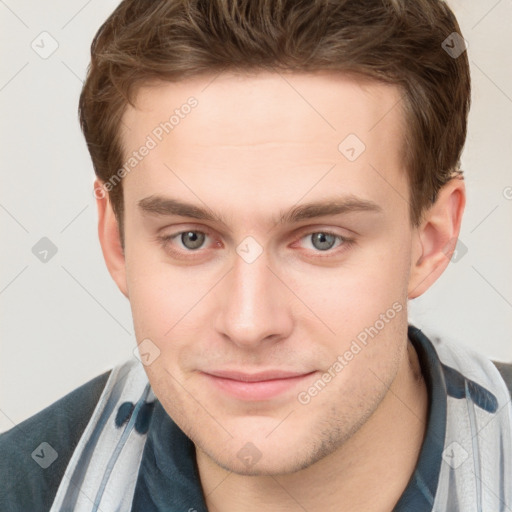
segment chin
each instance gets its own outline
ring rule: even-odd
[[[306,462],[301,463],[295,459],[290,461],[288,457],[283,458],[278,452],[274,451],[271,458],[269,454],[262,454],[261,459],[254,463],[245,463],[239,460],[235,453],[232,458],[226,458],[225,455],[220,457],[211,457],[216,464],[226,470],[242,476],[276,476],[294,473],[312,465]]]
[[[228,444],[226,449],[220,453],[215,448],[206,450],[200,446],[201,451],[207,455],[214,463],[226,470],[242,476],[276,476],[290,474],[303,470],[313,465],[337,449],[342,442],[338,439],[334,440],[331,435],[331,439],[323,439],[315,445],[308,445],[307,441],[295,440],[286,444],[281,441],[275,442],[263,439],[257,440],[253,443],[249,442],[242,443],[238,440]]]

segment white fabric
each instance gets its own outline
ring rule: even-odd
[[[50,512],[65,511],[85,512],[96,511],[104,512],[117,511],[130,511],[140,462],[147,435],[140,435],[133,427],[137,415],[135,410],[127,424],[120,428],[115,426],[115,419],[119,406],[128,401],[140,406],[143,401],[150,402],[155,399],[144,370],[139,360],[133,359],[113,369],[87,426],[70,460],[63,479],[60,485]],[[78,484],[80,492],[74,491]],[[78,473],[84,471],[83,476]]]
[[[465,377],[474,381],[493,393],[498,401],[498,409],[494,415],[473,404],[471,400],[448,397],[445,445],[446,454],[442,464],[433,512],[501,512],[510,511],[512,506],[512,407],[509,391],[499,372],[493,363],[472,350],[452,342],[448,343],[433,339],[432,341],[441,362],[461,372]],[[447,462],[451,453],[458,458],[453,467]]]

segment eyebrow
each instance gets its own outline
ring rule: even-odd
[[[367,212],[382,213],[382,208],[374,202],[351,195],[343,198],[329,198],[323,201],[306,203],[293,207],[287,211],[281,211],[278,216],[279,220],[274,223],[291,224],[319,217],[345,214],[353,212]],[[153,195],[140,200],[137,204],[144,214],[159,216],[179,216],[214,222],[227,225],[224,218],[209,208],[199,206],[172,198]]]

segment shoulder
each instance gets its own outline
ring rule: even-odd
[[[507,386],[510,394],[512,398],[512,363],[506,363],[502,362],[492,361],[496,367],[499,371]]]
[[[1,511],[49,510],[70,458],[93,412],[110,374],[109,371],[92,379],[41,411],[8,431],[0,435],[0,479],[2,483],[0,494],[0,507]]]

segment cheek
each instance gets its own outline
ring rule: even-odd
[[[129,299],[136,328],[141,335],[148,336],[152,335],[158,338],[163,337],[185,313],[184,308],[189,303],[188,295],[193,295],[201,280],[193,276],[191,268],[179,267],[170,264],[166,259],[165,253],[158,243],[135,232],[131,233],[127,228],[125,256]]]
[[[176,323],[183,303],[183,293],[187,292],[176,278],[176,272],[171,272],[171,267],[158,260],[159,252],[148,244],[131,244],[127,238],[125,255],[126,261],[126,270],[129,298],[137,340],[139,344],[142,339],[149,338],[158,345]]]
[[[218,277],[214,270],[171,265],[163,259],[162,252],[154,248],[143,247],[141,246],[126,250],[127,276],[130,303],[136,339],[138,343],[148,339],[155,345],[160,356],[151,367],[152,379],[163,379],[162,390],[175,385],[171,375],[181,382],[189,377],[188,371],[202,350],[202,346],[211,336],[205,321],[210,316],[211,297],[209,293]],[[181,391],[176,387],[175,392]]]
[[[295,292],[319,318],[337,334],[342,334],[346,337],[354,337],[359,330],[375,323],[383,315],[394,318],[396,313],[406,308],[408,278],[409,274],[409,258],[406,246],[399,249],[397,244],[388,246],[375,244],[370,248],[360,250],[344,265],[326,270],[312,267],[310,275],[300,274],[287,274]]]

